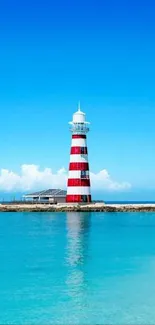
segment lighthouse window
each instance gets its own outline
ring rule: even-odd
[[[81,178],[87,178],[87,171],[81,171]]]
[[[81,154],[85,154],[85,147],[81,147]]]
[[[87,154],[87,148],[85,147],[81,147],[81,154]]]
[[[82,202],[87,202],[87,195],[82,195],[81,198]]]

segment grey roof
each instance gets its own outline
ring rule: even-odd
[[[25,197],[36,196],[36,197],[39,196],[48,197],[48,196],[52,197],[51,196],[55,197],[58,196],[56,197],[62,196],[66,196],[67,192],[67,191],[59,189],[50,189],[42,191],[32,193],[25,195]]]

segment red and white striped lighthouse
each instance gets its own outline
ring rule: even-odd
[[[86,136],[89,131],[89,122],[86,122],[85,112],[84,114],[80,109],[80,104],[78,110],[73,116],[73,121],[68,123],[71,125],[72,139],[70,157],[69,172],[67,190],[66,202],[70,203],[91,202],[91,192],[89,172],[88,152],[87,147],[87,141]]]

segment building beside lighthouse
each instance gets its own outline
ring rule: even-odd
[[[89,170],[88,152],[87,143],[87,134],[89,131],[89,125],[90,123],[86,121],[86,115],[81,110],[79,105],[78,111],[73,114],[73,121],[69,122],[72,135],[71,147],[70,156],[69,171],[67,187],[67,191],[66,202],[69,203],[91,203],[91,188]]]

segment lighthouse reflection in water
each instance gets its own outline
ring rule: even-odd
[[[91,221],[91,213],[82,213],[75,212],[67,214],[67,243],[65,261],[66,259],[67,269],[68,269],[66,283],[67,291],[66,293],[73,303],[72,308],[80,309],[80,314],[86,304],[87,288],[87,283],[86,279],[87,269],[87,263],[89,252],[89,233]],[[71,319],[75,321],[77,319]]]

